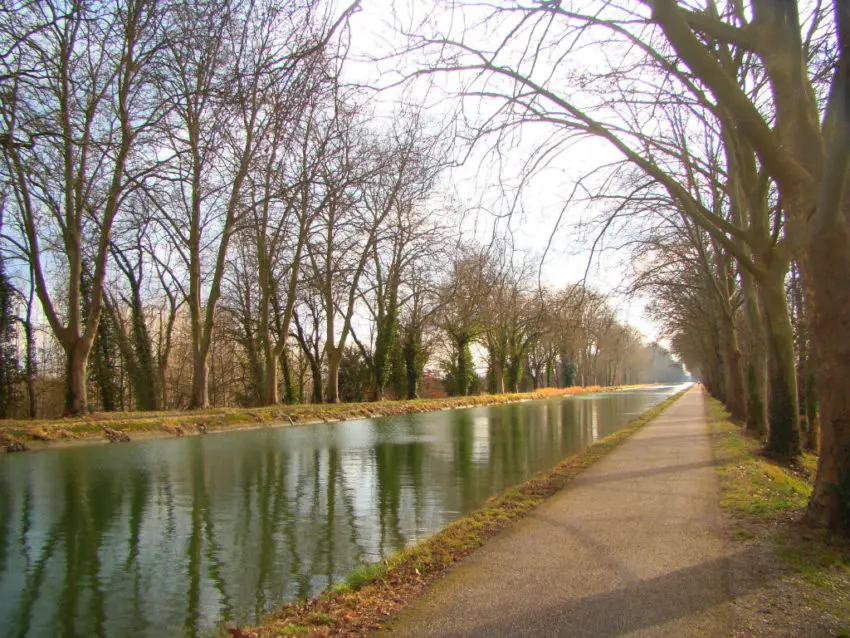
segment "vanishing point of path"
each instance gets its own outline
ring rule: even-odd
[[[384,633],[396,636],[727,636],[732,628],[729,575],[731,557],[723,536],[718,485],[704,416],[702,389],[697,385],[660,416],[528,516],[480,548],[407,609]]]

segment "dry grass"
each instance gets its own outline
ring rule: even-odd
[[[302,604],[288,604],[281,610],[268,616],[263,626],[249,629],[230,629],[231,635],[238,638],[299,635],[322,636],[360,636],[379,628],[419,595],[448,569],[501,530],[525,516],[542,502],[566,486],[576,476],[608,453],[675,402],[684,390],[628,422],[626,426],[583,451],[563,461],[553,469],[536,475],[527,481],[491,499],[480,509],[448,525],[434,536],[403,550],[376,564],[364,565],[349,576],[345,585],[333,587],[319,597]]]
[[[547,388],[527,393],[485,394],[472,396],[363,403],[290,405],[253,408],[214,408],[203,410],[93,413],[85,416],[46,420],[0,420],[0,447],[12,451],[21,451],[33,443],[66,440],[103,440],[105,427],[132,436],[180,436],[205,432],[263,426],[313,423],[401,415],[447,409],[489,405],[545,398],[553,398],[622,388],[605,388],[598,386],[587,387]]]

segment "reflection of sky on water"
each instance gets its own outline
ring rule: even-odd
[[[212,632],[217,622],[253,622],[283,601],[308,597],[339,580],[360,563],[374,561],[432,533],[460,514],[480,506],[486,499],[613,431],[630,417],[674,392],[672,388],[638,391],[302,427],[259,430],[110,446],[80,447],[0,457],[0,618],[6,635],[197,635]]]

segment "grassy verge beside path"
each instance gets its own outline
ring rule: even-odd
[[[783,464],[761,454],[763,444],[733,422],[719,401],[706,396],[706,412],[722,492],[721,505],[727,518],[736,555],[745,557],[733,564],[732,584],[738,626],[736,636],[850,636],[850,541],[828,536],[825,531],[810,528],[803,523],[803,517],[812,489],[817,460],[814,455],[805,454],[794,465]]]
[[[552,469],[538,474],[527,481],[491,499],[480,509],[448,525],[434,536],[401,551],[379,563],[362,567],[351,574],[345,584],[333,587],[317,598],[298,604],[291,604],[268,616],[263,626],[250,629],[230,629],[231,635],[237,638],[275,636],[360,636],[379,628],[425,591],[428,586],[442,575],[453,565],[498,532],[525,516],[546,499],[565,487],[576,476],[611,451],[661,413],[682,395],[683,390],[628,422],[622,429],[563,461]]]
[[[361,403],[286,405],[252,408],[212,408],[204,410],[183,411],[95,413],[79,417],[44,420],[0,420],[0,448],[10,451],[23,451],[33,443],[84,440],[125,440],[138,437],[165,436],[179,436],[227,430],[269,426],[274,424],[293,425],[401,415],[465,407],[481,406],[629,388],[638,386],[625,386],[605,388],[597,386],[563,388],[547,388],[531,392],[493,395],[486,394],[472,396]]]

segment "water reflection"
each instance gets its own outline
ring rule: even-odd
[[[0,619],[6,636],[80,635],[205,635],[227,621],[252,622],[283,601],[305,598],[340,580],[359,563],[378,559],[437,530],[458,515],[480,506],[487,498],[617,429],[626,419],[672,393],[674,387],[338,424],[255,431],[104,447],[75,448],[0,458]]]

